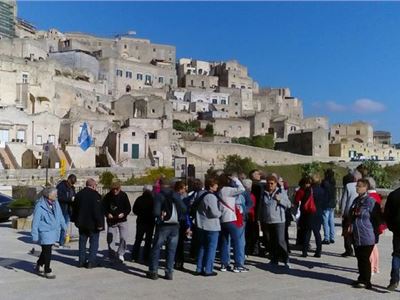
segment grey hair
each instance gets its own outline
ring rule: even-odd
[[[57,193],[57,189],[54,187],[47,187],[43,190],[42,194],[43,192],[43,197],[44,195],[47,199],[51,194],[56,193]]]
[[[370,188],[370,190],[374,190],[376,187],[376,182],[373,177],[367,177],[366,180],[368,180]]]

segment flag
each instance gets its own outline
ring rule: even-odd
[[[85,122],[84,121],[80,135],[78,138],[78,143],[82,150],[86,151],[92,144],[92,138],[89,133],[87,123]]]

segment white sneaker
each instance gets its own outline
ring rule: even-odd
[[[119,260],[122,262],[126,261],[124,260],[124,256],[123,255],[119,255]]]

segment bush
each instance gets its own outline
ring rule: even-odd
[[[150,184],[154,184],[157,179],[162,176],[164,176],[166,180],[170,180],[174,178],[175,172],[173,168],[160,167],[156,169],[148,169],[146,175],[141,177],[137,177],[137,178],[132,175],[132,177],[127,180],[124,184],[125,185],[139,185]]]
[[[214,129],[212,124],[207,124],[204,131],[204,136],[209,137],[213,137],[214,135]]]
[[[99,181],[103,186],[104,188],[109,189],[111,186],[112,182],[118,179],[117,175],[116,175],[109,171],[104,171],[99,177]]]
[[[224,171],[226,173],[245,173],[247,176],[251,170],[259,168],[257,164],[253,162],[251,158],[245,157],[247,158],[243,158],[238,155],[229,155],[225,158]]]
[[[367,176],[373,177],[376,183],[376,187],[379,188],[389,188],[391,187],[391,183],[389,179],[388,174],[384,168],[381,165],[374,161],[369,160],[364,162],[356,168],[359,169],[364,169],[366,170],[368,175]]]
[[[322,166],[320,162],[314,162],[310,163],[301,165],[301,176],[304,177],[308,176],[310,177],[316,174],[321,174],[322,172]]]
[[[236,138],[232,138],[232,143],[236,143],[246,145],[263,148],[268,149],[273,149],[274,147],[274,143],[273,136],[269,134],[265,135],[260,135],[254,136],[250,138],[244,137]]]
[[[179,120],[173,120],[173,129],[178,130],[176,131],[193,132],[197,132],[200,127],[200,122],[196,120],[190,121],[189,122],[187,121],[183,122]]]
[[[14,200],[9,204],[9,208],[32,208],[34,205],[34,201],[30,199],[26,198],[19,198]]]

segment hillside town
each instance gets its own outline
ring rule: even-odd
[[[250,76],[248,68],[236,60],[222,61],[205,61],[189,58],[177,58],[175,46],[154,43],[148,39],[138,38],[131,32],[113,37],[100,37],[78,32],[65,33],[56,29],[40,30],[30,23],[17,17],[17,2],[0,1],[3,20],[0,33],[0,169],[13,169],[63,168],[128,167],[140,169],[162,166],[172,167],[176,158],[185,158],[188,165],[194,165],[199,173],[203,173],[211,166],[221,166],[226,155],[233,154],[251,157],[259,164],[286,164],[319,161],[381,160],[396,161],[400,160],[400,150],[393,148],[390,132],[375,131],[369,123],[360,121],[349,124],[330,124],[325,116],[304,117],[303,101],[291,93],[289,87],[262,87]],[[269,135],[273,138],[275,149],[266,149],[231,143],[235,139]],[[86,151],[81,150],[78,139],[85,122],[93,142]],[[194,131],[177,131],[174,122],[189,124],[195,120],[200,127]],[[203,133],[207,127],[212,131],[207,136]]]

